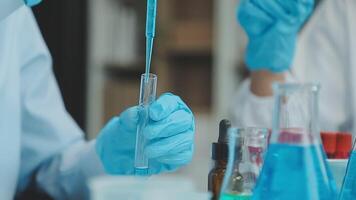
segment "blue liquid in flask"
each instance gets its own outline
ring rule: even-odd
[[[332,179],[330,170],[326,163],[324,154],[321,156],[317,154],[323,151],[315,145],[308,145],[278,144],[271,144],[267,153],[264,166],[254,191],[253,200],[331,200],[335,200],[337,196],[335,181]]]
[[[339,200],[355,200],[356,198],[356,151],[353,151],[351,154],[348,165],[347,170],[342,189],[340,193],[340,197]]]

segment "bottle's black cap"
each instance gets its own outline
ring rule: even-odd
[[[219,135],[218,142],[212,144],[212,159],[215,160],[223,160],[227,161],[228,159],[228,130],[231,126],[231,124],[229,120],[228,120],[225,119],[221,121],[219,127]]]
[[[231,126],[231,122],[228,120],[225,119],[221,121],[219,125],[219,134],[218,143],[228,143],[228,130]]]

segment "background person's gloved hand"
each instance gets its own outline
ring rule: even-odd
[[[149,123],[144,132],[149,141],[147,146],[145,152],[149,159],[149,174],[157,174],[166,171],[172,171],[180,167],[189,163],[192,159],[194,147],[194,134],[195,130],[194,117],[191,111],[183,101],[178,96],[168,93],[163,95],[155,102],[150,107],[149,115],[150,117]],[[118,117],[113,118],[100,133],[96,143],[96,150],[100,158],[107,173],[119,175],[129,175],[134,174],[135,144],[136,140],[136,131],[138,120],[138,107],[132,107],[125,111]]]
[[[240,23],[247,33],[249,40],[246,52],[246,63],[250,70],[254,71],[264,69],[276,73],[288,70],[292,63],[295,51],[297,35],[300,29],[313,10],[314,6],[314,0],[241,0],[237,16]]]

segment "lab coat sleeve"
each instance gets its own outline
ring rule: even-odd
[[[234,126],[241,127],[251,126],[254,127],[271,127],[271,120],[273,104],[273,97],[259,97],[255,95],[250,91],[250,86],[251,82],[249,79],[244,81],[238,91],[233,100],[231,107],[231,114],[230,112],[232,122]]]
[[[17,22],[18,32],[13,34],[18,34],[17,44],[16,46],[21,64],[20,74],[21,84],[21,113],[22,117],[21,130],[21,170],[19,176],[19,184],[18,191],[19,193],[31,185],[57,199],[83,199],[85,194],[86,187],[86,181],[91,177],[103,173],[103,169],[95,151],[95,140],[89,143],[85,142],[82,132],[68,113],[65,108],[52,69],[52,61],[48,50],[44,42],[32,12],[27,7],[23,7],[17,12],[20,12]]]

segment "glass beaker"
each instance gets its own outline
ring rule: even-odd
[[[356,143],[355,141],[353,149],[351,153],[347,167],[347,169],[346,174],[344,178],[343,185],[340,192],[339,200],[352,200],[356,199]]]
[[[252,197],[252,192],[256,182],[256,178],[258,177],[263,161],[264,154],[267,144],[267,139],[268,129],[256,128],[229,128],[229,146],[228,163],[224,178],[223,184],[220,195],[220,200],[248,200]]]
[[[273,88],[275,95],[275,105],[273,113],[273,127],[271,141],[265,158],[265,162],[255,188],[252,199],[271,200],[275,199],[292,200],[334,200],[337,196],[336,185],[326,161],[326,155],[322,148],[320,141],[318,114],[318,99],[320,86],[316,84],[274,84]]]

